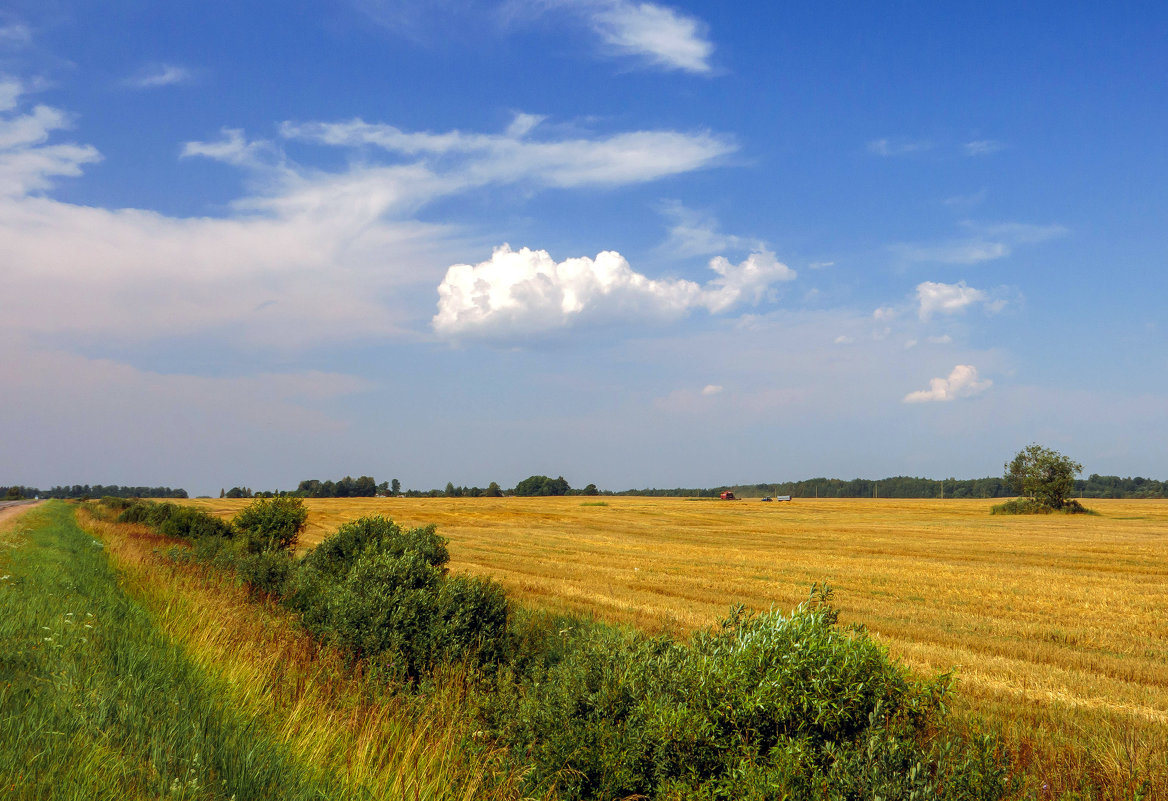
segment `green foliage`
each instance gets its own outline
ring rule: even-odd
[[[251,591],[278,598],[283,596],[296,571],[297,565],[294,555],[289,550],[262,550],[258,552],[237,551],[233,553],[220,551],[222,559],[230,554],[232,564],[239,578],[246,582]]]
[[[416,553],[429,565],[435,568],[444,568],[449,559],[446,541],[437,535],[434,525],[405,530],[393,521],[383,516],[368,516],[345,524],[304,557],[304,567],[319,571],[332,579],[341,578],[349,572],[360,556],[367,552],[385,552],[397,558],[408,552]]]
[[[361,476],[355,480],[349,475],[335,482],[330,480],[322,482],[316,479],[300,481],[296,494],[306,497],[316,498],[329,497],[373,497],[378,492],[378,486],[375,479],[370,476]]]
[[[168,536],[194,541],[206,537],[232,539],[235,533],[230,524],[219,518],[200,510],[189,507],[180,507],[176,506],[158,528],[161,533]]]
[[[136,501],[123,509],[117,518],[117,522],[142,524],[153,527],[158,528],[179,508],[175,505],[170,503],[160,503],[149,501]]]
[[[698,633],[689,644],[604,627],[578,626],[557,632],[564,642],[555,660],[527,660],[523,670],[507,670],[486,712],[498,736],[530,766],[528,791],[538,795],[552,788],[564,799],[633,797],[730,799],[773,798],[997,799],[1005,789],[1003,764],[979,745],[934,736],[944,719],[948,678],[917,682],[860,630],[840,629],[827,591],[821,591],[790,615],[735,612],[716,630]]]
[[[487,580],[446,576],[447,548],[432,526],[406,530],[384,517],[367,517],[345,525],[306,556],[289,591],[287,604],[301,613],[303,623],[310,630],[362,657],[371,658],[407,678],[418,678],[444,662],[466,662],[482,667],[494,664],[503,655],[507,616],[506,598],[499,586]]]
[[[248,550],[254,553],[269,550],[287,550],[294,549],[307,520],[307,512],[300,497],[277,497],[269,499],[258,499],[239,512],[232,522],[239,536],[246,541]]]
[[[1016,454],[1012,461],[1005,465],[1005,481],[1016,494],[1028,496],[1039,506],[1054,510],[1063,509],[1074,486],[1074,476],[1082,470],[1082,465],[1055,451],[1036,444],[1032,444]]]
[[[103,505],[115,510],[121,510],[117,518],[118,522],[144,524],[154,528],[160,533],[171,537],[193,541],[208,537],[224,539],[232,539],[235,533],[230,524],[210,514],[194,508],[150,501],[128,501],[118,498],[102,499]]]
[[[560,496],[568,494],[571,488],[568,483],[562,476],[552,479],[542,475],[533,475],[519,482],[514,489],[515,496]]]
[[[1073,499],[1066,501],[1061,508],[1053,508],[1030,498],[1016,498],[991,507],[991,514],[996,515],[1070,514],[1096,514],[1091,510],[1085,507],[1077,500]]]
[[[79,799],[315,799],[344,797],[336,778],[304,767],[286,745],[273,738],[263,720],[242,714],[227,700],[231,695],[223,680],[204,671],[177,644],[157,630],[146,608],[127,596],[100,543],[80,531],[67,505],[57,503],[32,513],[20,548],[5,548],[0,555],[0,732],[0,796],[15,801],[75,801]]]

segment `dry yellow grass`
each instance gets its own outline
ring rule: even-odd
[[[224,679],[237,709],[266,720],[275,738],[288,747],[303,765],[334,775],[349,798],[445,801],[507,801],[519,798],[518,779],[499,766],[500,750],[470,754],[461,744],[469,737],[465,678],[453,671],[436,679],[434,696],[414,701],[387,693],[379,680],[349,668],[342,653],[318,644],[292,624],[291,615],[273,604],[257,604],[230,576],[194,565],[172,564],[159,553],[177,544],[143,526],[110,523],[82,509],[78,520],[88,532],[104,541],[130,592],[150,609],[160,630],[183,646],[189,656],[205,670]]]
[[[805,598],[812,581],[830,582],[845,620],[862,623],[908,664],[925,672],[956,668],[964,712],[1001,724],[1031,769],[1066,788],[1072,776],[1092,777],[1114,789],[1117,798],[1146,778],[1168,791],[1168,501],[1090,501],[1098,516],[990,516],[991,500],[803,500],[785,503],[699,501],[657,498],[605,498],[606,506],[587,505],[597,499],[572,497],[532,499],[325,499],[308,501],[309,527],[301,544],[312,545],[348,519],[381,513],[409,526],[433,522],[450,542],[452,569],[493,576],[520,602],[581,612],[650,629],[680,632],[711,624],[737,602],[756,608],[789,607]],[[228,517],[248,502],[204,499],[192,502]]]

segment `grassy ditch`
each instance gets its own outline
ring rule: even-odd
[[[477,751],[483,763],[496,760],[491,776],[515,777],[523,795],[569,799],[651,798],[773,798],[998,799],[1008,790],[1005,754],[992,739],[965,736],[948,725],[946,676],[917,680],[861,630],[840,625],[825,589],[789,614],[736,612],[719,627],[682,641],[572,618],[527,612],[508,603],[498,584],[446,574],[447,546],[431,526],[405,530],[385,518],[367,518],[347,524],[300,560],[289,553],[303,516],[279,505],[257,506],[224,527],[172,507],[155,505],[122,509],[120,517],[191,538],[190,549],[169,548],[169,569],[178,574],[235,575],[273,616],[296,610],[299,623],[343,662],[340,669],[377,678],[364,691],[400,707],[449,708],[475,729],[447,741],[455,752]],[[285,737],[297,754],[308,754],[320,737]],[[377,681],[399,690],[381,693]],[[161,539],[151,553],[168,551]]]
[[[0,781],[8,798],[49,799],[136,798],[319,798],[328,788],[329,780],[305,768],[258,723],[228,705],[222,683],[208,676],[155,628],[149,614],[122,591],[102,544],[79,529],[68,506],[57,501],[27,516],[17,534],[19,547],[5,549],[0,604]]]
[[[515,798],[499,781],[486,788],[482,775],[504,776],[491,765],[490,751],[461,748],[471,733],[458,723],[461,687],[455,675],[434,698],[433,708],[393,701],[383,682],[370,680],[290,625],[287,612],[256,603],[226,575],[195,568],[169,568],[156,550],[172,542],[139,526],[115,526],[92,519],[82,531],[66,503],[49,503],[2,536],[0,579],[0,797],[19,799],[168,798],[243,799],[409,798],[414,799]],[[430,716],[441,705],[452,713]]]

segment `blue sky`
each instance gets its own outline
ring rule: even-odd
[[[668,3],[592,0],[91,3],[17,0],[0,9],[0,386],[0,482],[168,484],[207,494],[224,487],[289,488],[303,478],[369,474],[416,488],[514,482],[538,472],[613,489],[904,474],[938,477],[995,475],[1018,449],[1035,440],[1082,461],[1086,472],[1168,476],[1168,337],[1163,310],[1168,293],[1168,11],[1160,4],[981,4]]]

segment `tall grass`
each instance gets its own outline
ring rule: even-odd
[[[143,526],[115,524],[83,511],[84,527],[107,543],[128,587],[150,610],[159,628],[181,645],[204,670],[224,679],[224,697],[237,709],[261,721],[299,763],[330,777],[337,798],[398,798],[443,801],[516,798],[518,777],[500,768],[500,753],[476,734],[466,710],[471,689],[466,674],[453,666],[431,677],[426,694],[399,692],[379,673],[306,635],[286,610],[270,602],[259,602],[227,572],[167,556],[178,543]]]
[[[330,795],[334,782],[298,761],[262,722],[243,714],[228,701],[225,682],[209,676],[155,628],[148,612],[122,590],[101,543],[80,530],[65,503],[53,502],[25,517],[20,546],[4,550],[0,601],[0,783],[6,797],[16,799],[170,798],[309,799]]]
[[[490,751],[478,745],[459,716],[467,686],[456,672],[436,679],[437,690],[426,704],[387,692],[382,682],[346,667],[342,658],[297,633],[280,610],[258,605],[221,576],[166,563],[154,550],[168,541],[137,526],[115,526],[90,518],[83,532],[68,505],[53,501],[0,539],[0,689],[0,797],[18,799],[182,798],[187,799],[491,799],[514,798]]]

